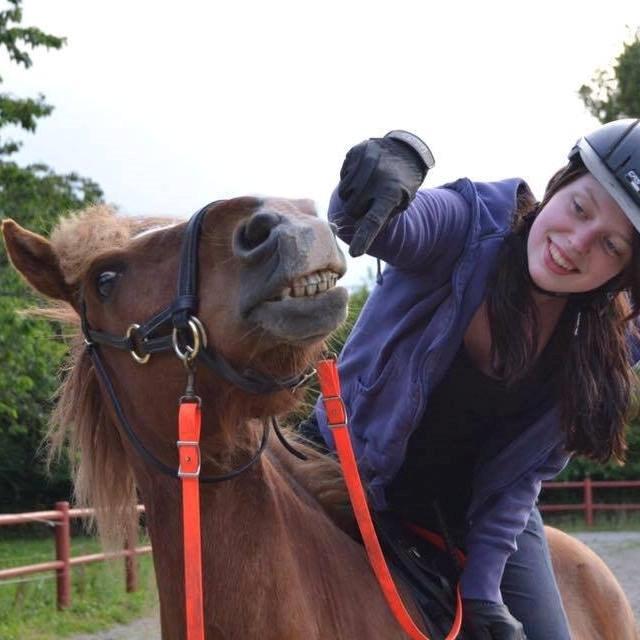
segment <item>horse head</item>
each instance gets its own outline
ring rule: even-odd
[[[81,455],[75,485],[80,499],[114,514],[123,513],[135,492],[133,476],[122,462],[124,452],[140,486],[149,471],[126,437],[105,386],[87,353],[85,343],[100,335],[110,335],[129,346],[120,350],[107,343],[96,345],[121,409],[148,450],[167,466],[176,467],[176,428],[178,401],[185,389],[186,369],[172,351],[144,354],[147,344],[170,339],[172,318],[161,314],[175,301],[179,270],[184,267],[184,244],[188,222],[120,216],[102,204],[61,220],[48,239],[26,230],[10,220],[3,223],[5,242],[12,263],[35,290],[66,305],[65,319],[85,326],[85,337],[78,331],[54,418],[59,427],[52,440],[60,442],[66,429]],[[329,225],[318,217],[309,201],[245,198],[216,202],[205,208],[190,261],[195,265],[198,320],[207,342],[207,352],[241,377],[277,381],[298,376],[320,355],[324,340],[346,317],[347,291],[335,285],[347,265]],[[233,466],[255,448],[259,428],[245,428],[248,422],[289,411],[298,400],[299,391],[279,385],[258,394],[235,384],[233,380],[196,362],[196,390],[203,403],[203,472]],[[162,315],[148,335],[140,336],[134,328]],[[87,341],[87,327],[93,332]]]

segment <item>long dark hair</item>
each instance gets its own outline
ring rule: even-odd
[[[635,375],[630,366],[628,337],[635,324],[628,322],[640,314],[640,235],[634,232],[632,259],[623,272],[594,291],[570,295],[565,309],[552,338],[560,351],[562,368],[557,377],[561,427],[565,433],[567,450],[603,462],[612,458],[620,462],[624,461],[626,448],[625,426],[630,416]],[[532,294],[534,286],[529,275],[526,250],[528,234],[537,215],[556,192],[588,172],[578,159],[571,162],[552,177],[548,184],[542,201],[538,203],[527,188],[520,189],[511,232],[505,243],[488,292],[487,300],[492,342],[491,361],[494,372],[509,384],[521,379],[531,370],[539,345],[539,316]]]

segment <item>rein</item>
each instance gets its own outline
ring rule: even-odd
[[[335,359],[322,360],[317,364],[318,374],[328,424],[332,433],[353,509],[369,560],[384,596],[397,621],[412,640],[430,640],[417,626],[406,609],[389,570],[377,536],[360,476],[348,429],[346,408],[342,399],[338,371]],[[452,627],[444,640],[455,640],[460,632],[462,621],[462,602],[459,585],[456,589],[456,612]]]

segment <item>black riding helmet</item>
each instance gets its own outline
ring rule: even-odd
[[[578,140],[568,156],[570,160],[580,159],[593,176],[616,201],[636,229],[640,233],[640,119],[621,119],[606,124]]]

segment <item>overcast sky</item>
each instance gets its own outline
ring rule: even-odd
[[[435,186],[464,175],[481,181],[522,175],[538,196],[577,138],[597,125],[577,96],[577,89],[591,78],[596,68],[610,66],[640,21],[639,0],[500,2],[321,1],[165,2],[161,0],[24,0],[24,26],[32,25],[68,39],[62,51],[36,52],[31,70],[2,62],[3,89],[22,97],[43,93],[56,111],[39,125],[36,136],[20,135],[25,144],[17,159],[21,162],[43,161],[59,172],[76,171],[99,182],[108,200],[127,213],[189,215],[209,200],[249,194],[312,198],[323,216],[346,150],[361,140],[399,127],[416,132],[429,144],[436,158],[436,168],[429,174],[427,185]],[[351,260],[346,284],[360,283],[373,259]]]

